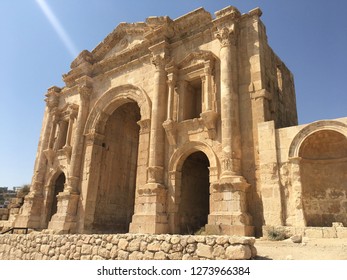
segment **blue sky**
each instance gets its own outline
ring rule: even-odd
[[[259,6],[263,12],[262,19],[266,26],[269,44],[294,74],[299,118],[300,124],[322,119],[331,119],[347,116],[347,25],[345,13],[347,9],[347,1],[343,0],[322,1],[318,0],[278,0],[250,1],[245,0],[231,1],[207,0],[203,1],[163,0],[129,0],[125,1],[107,0],[0,0],[0,7],[0,126],[1,130],[0,145],[0,187],[6,186],[10,187],[30,183],[38,144],[44,108],[44,94],[51,85],[63,86],[61,75],[67,73],[75,54],[85,49],[92,51],[120,22],[133,22],[144,21],[146,17],[167,15],[174,19],[199,7],[203,7],[212,13],[229,5],[235,6],[243,13]],[[50,21],[42,8],[44,3],[51,9]]]

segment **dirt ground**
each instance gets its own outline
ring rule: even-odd
[[[257,239],[255,245],[258,253],[257,259],[282,260],[347,260],[347,239],[327,238],[303,238],[302,243],[294,243],[290,240],[276,241]]]

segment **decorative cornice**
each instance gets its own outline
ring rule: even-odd
[[[216,18],[219,19],[227,17],[232,19],[236,19],[240,17],[241,15],[239,11],[236,7],[232,6],[227,6],[229,7],[224,8],[221,10],[215,12]]]
[[[70,66],[71,68],[72,69],[84,64],[93,64],[94,62],[93,54],[88,51],[89,50],[83,50],[71,64]]]

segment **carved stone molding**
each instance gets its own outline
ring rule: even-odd
[[[145,134],[150,132],[151,124],[151,120],[149,119],[144,119],[139,121],[136,123],[140,126],[140,130],[139,134]]]
[[[218,183],[215,183],[211,184],[213,190],[217,192],[222,192],[229,191],[233,192],[237,191],[246,192],[249,188],[250,186],[245,179],[241,176],[232,176],[230,179],[226,180],[221,179]]]
[[[172,146],[176,145],[176,127],[177,123],[175,121],[171,120],[166,120],[163,124],[163,126],[165,130],[169,144]]]
[[[146,184],[146,185],[138,189],[138,191],[137,191],[140,196],[153,195],[161,196],[165,196],[167,189],[164,185],[160,184],[153,184],[149,183],[151,184]]]
[[[164,70],[164,69],[166,62],[165,58],[164,58],[160,55],[153,55],[152,59],[151,57],[151,62],[155,67],[157,71],[159,71]]]
[[[93,131],[90,133],[85,135],[86,137],[86,144],[90,146],[91,145],[97,145],[102,146],[105,136],[94,131]]]
[[[231,17],[233,19],[239,18],[241,15],[240,11],[235,7],[233,6],[229,6],[221,10],[215,12],[216,18],[219,19],[225,17]]]
[[[163,179],[163,171],[164,173],[163,167],[159,166],[152,166],[147,168],[147,182],[150,183],[161,183]]]
[[[56,153],[53,149],[49,148],[49,149],[43,151],[43,152],[46,157],[48,161],[48,163],[51,167],[53,164]]]
[[[204,123],[204,124],[208,130],[208,134],[210,139],[214,139],[216,136],[216,130],[218,117],[218,113],[214,112],[216,111],[209,110],[209,111],[202,112],[200,115]]]
[[[63,153],[67,159],[68,161],[69,163],[71,159],[72,150],[72,147],[70,146],[64,146],[62,149]]]
[[[218,32],[215,33],[215,37],[220,41],[221,45],[221,47],[225,47],[233,45],[234,47],[237,43],[237,30],[235,26],[235,24],[232,24],[230,28],[226,27],[221,28]]]
[[[47,107],[51,110],[52,110],[58,106],[59,102],[59,95],[61,92],[61,88],[54,86],[50,88],[49,87],[47,94],[44,96],[46,96],[45,100]]]

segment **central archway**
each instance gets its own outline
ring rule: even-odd
[[[101,157],[100,173],[95,210],[93,227],[95,232],[112,233],[124,233],[128,232],[132,216],[134,211],[138,150],[139,142],[139,127],[137,123],[140,119],[140,110],[136,102],[129,102],[120,106],[111,114],[106,122],[104,130],[105,136],[103,143],[103,149]]]
[[[181,234],[192,234],[198,231],[207,224],[208,220],[207,219],[210,211],[209,206],[209,188],[210,184],[209,179],[209,161],[207,157],[204,153],[199,151],[200,152],[195,152],[189,155],[185,160],[182,167],[181,190],[180,201],[178,206],[179,228]]]

